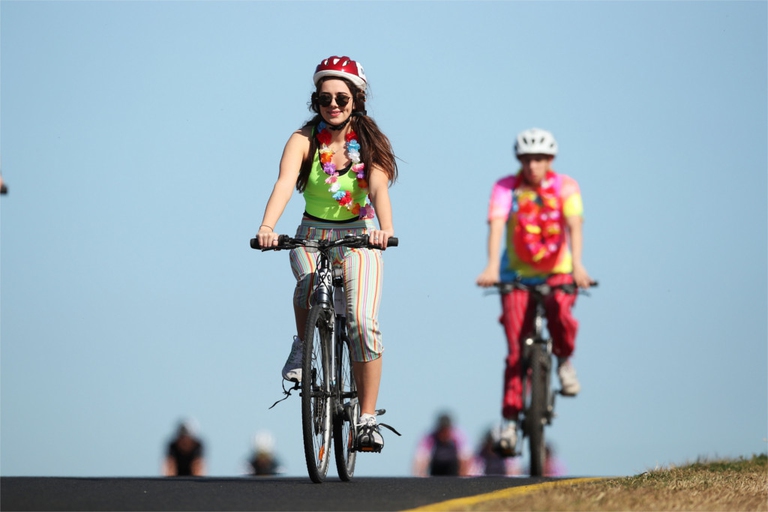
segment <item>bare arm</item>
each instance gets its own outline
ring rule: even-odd
[[[459,465],[459,476],[470,476],[470,471],[472,467],[472,456],[464,456],[460,458]]]
[[[428,470],[429,461],[423,457],[417,456],[414,460],[412,468],[412,474],[417,477],[429,477]]]
[[[392,218],[392,209],[389,194],[389,182],[386,174],[380,168],[373,166],[369,175],[369,195],[378,219],[379,225],[379,230],[373,230],[370,234],[372,238],[378,237],[378,244],[382,249],[386,248],[387,242],[390,237],[394,236],[394,230]]]
[[[303,129],[291,135],[285,147],[281,158],[279,175],[269,198],[258,234],[259,242],[261,246],[277,245],[277,235],[274,231],[279,220],[293,193],[299,173],[302,162],[309,152],[309,136]]]
[[[204,460],[201,456],[192,461],[191,470],[193,476],[206,476],[206,468]]]
[[[498,282],[500,278],[501,250],[505,228],[506,220],[502,218],[494,218],[489,221],[489,227],[487,247],[488,253],[488,261],[486,267],[475,282],[480,286],[485,287],[489,287]]]
[[[591,279],[582,263],[583,236],[582,231],[583,218],[580,216],[571,216],[566,218],[566,222],[569,232],[570,243],[573,262],[573,272],[574,282],[581,288],[590,288]]]
[[[429,470],[431,447],[428,443],[428,440],[425,438],[420,440],[415,453],[412,466],[412,474],[417,477],[429,477]]]
[[[171,456],[167,456],[164,462],[163,467],[163,476],[176,476],[177,472],[175,459]]]

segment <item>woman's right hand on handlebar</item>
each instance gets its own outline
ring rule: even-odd
[[[272,230],[269,226],[263,225],[259,228],[257,236],[259,243],[260,247],[264,248],[269,247],[274,247],[278,245],[278,239],[279,235]]]
[[[488,266],[479,276],[476,281],[477,285],[484,287],[489,287],[493,286],[500,281],[500,274],[498,269],[493,267]]]

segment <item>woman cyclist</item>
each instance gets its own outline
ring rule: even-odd
[[[513,150],[522,167],[516,174],[505,177],[496,182],[492,191],[489,210],[488,264],[477,279],[477,285],[488,287],[500,281],[507,282],[518,279],[527,284],[547,283],[553,286],[571,283],[587,289],[592,281],[582,263],[582,200],[577,182],[568,176],[554,172],[551,165],[559,148],[551,132],[534,128],[521,132],[517,137]],[[522,388],[520,358],[521,336],[530,330],[534,311],[527,291],[516,289],[502,296],[502,315],[500,320],[504,327],[508,345],[504,383],[502,414],[505,421],[499,436],[499,447],[504,455],[513,455],[517,439],[516,424],[522,405]],[[563,396],[575,396],[581,388],[569,359],[574,350],[578,323],[571,312],[577,296],[558,290],[545,300],[547,326],[553,341],[553,352],[558,358],[558,374]],[[506,248],[502,254],[502,242],[505,238]]]
[[[286,143],[280,163],[279,175],[269,198],[257,237],[262,247],[277,245],[278,236],[274,229],[295,188],[304,196],[305,212],[294,237],[313,240],[336,240],[347,235],[368,234],[372,244],[383,250],[394,233],[388,186],[397,179],[397,166],[390,142],[365,110],[367,79],[361,65],[348,57],[331,56],[317,66],[313,77],[315,89],[311,96],[310,109],[316,114],[304,126],[292,134]],[[339,248],[334,251],[334,265],[343,267],[351,357],[358,391],[361,416],[356,429],[356,448],[361,451],[380,451],[384,443],[376,419],[376,404],[382,372],[382,337],[377,319],[382,285],[383,260],[380,250]],[[301,247],[290,252],[291,267],[297,282],[293,299],[297,333],[282,373],[284,379],[297,382],[301,380],[302,350],[316,258]],[[378,229],[373,221],[378,216]]]

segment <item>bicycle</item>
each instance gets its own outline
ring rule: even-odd
[[[342,269],[331,265],[330,250],[337,247],[380,249],[369,243],[368,235],[349,235],[336,241],[295,239],[285,235],[279,235],[277,246],[262,248],[256,238],[251,238],[251,247],[262,251],[291,249],[301,247],[318,254],[310,309],[308,315],[304,339],[302,377],[301,383],[295,385],[293,389],[300,389],[302,408],[302,429],[305,458],[309,475],[313,482],[322,483],[326,477],[332,440],[338,476],[343,481],[350,481],[354,474],[357,450],[355,426],[358,422],[360,414],[356,385],[352,370],[346,321]],[[398,238],[390,237],[386,247],[398,246]],[[377,410],[378,415],[384,414],[385,410]]]
[[[514,289],[527,290],[535,305],[535,315],[532,331],[523,338],[521,360],[523,408],[518,426],[519,433],[514,455],[522,455],[523,438],[527,437],[529,441],[530,461],[530,476],[542,476],[546,459],[545,426],[551,425],[554,416],[555,398],[557,394],[562,394],[561,390],[553,391],[551,385],[551,377],[553,366],[552,339],[544,337],[544,320],[545,316],[544,299],[558,289],[570,294],[578,293],[588,295],[586,291],[580,289],[573,283],[551,286],[546,283],[528,285],[518,281],[498,283],[494,285],[502,295],[509,293]],[[592,281],[591,286],[596,287],[599,283]]]

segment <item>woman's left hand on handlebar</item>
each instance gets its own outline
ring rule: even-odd
[[[390,230],[377,230],[376,229],[368,231],[369,239],[369,244],[379,247],[383,250],[387,247],[387,244],[390,237],[394,236],[394,231]]]
[[[573,274],[574,283],[580,288],[586,289],[590,288],[592,281],[585,268],[581,265],[574,265],[573,271],[572,276]]]

